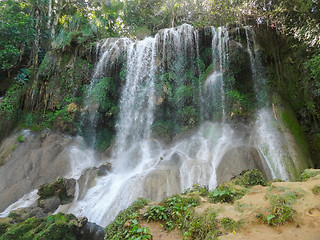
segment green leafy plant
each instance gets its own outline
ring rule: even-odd
[[[148,228],[145,228],[141,227],[141,226],[136,218],[136,216],[131,216],[132,220],[131,218],[128,222],[129,229],[124,231],[125,239],[133,240],[152,239],[152,237]]]
[[[19,134],[17,137],[17,141],[21,143],[26,141],[26,139],[23,135]]]
[[[164,227],[166,231],[172,231],[175,227],[175,225],[173,221],[171,220],[169,221],[167,221],[163,227]]]
[[[125,232],[124,226],[126,222],[132,219],[132,215],[134,215],[137,211],[145,206],[148,202],[148,200],[141,198],[140,198],[134,202],[126,209],[120,212],[112,223],[109,224],[105,229],[106,234],[105,237],[106,240],[113,240],[124,239],[125,237],[124,231]]]
[[[198,206],[200,203],[198,199],[193,197],[182,197],[178,195],[174,195],[164,201],[164,207],[166,208],[167,214],[167,215],[172,217],[174,219],[184,214],[188,209],[189,208]]]
[[[184,190],[183,195],[186,195],[190,193],[195,193],[200,195],[201,196],[206,196],[208,194],[209,190],[208,186],[202,186],[199,184],[195,184],[191,187],[193,188],[188,188]]]
[[[245,193],[245,191],[231,188],[232,187],[226,186],[222,186],[220,187],[215,189],[208,194],[210,201],[214,203],[222,202],[223,203],[232,203],[236,200],[241,198]]]
[[[310,169],[305,169],[301,174],[301,181],[305,181],[310,178],[314,177],[319,174],[320,174],[320,170]]]
[[[23,85],[29,81],[30,73],[30,71],[29,70],[25,68],[21,68],[15,78],[14,78],[19,85]]]
[[[148,210],[144,215],[144,216],[147,220],[147,222],[152,221],[163,221],[167,220],[167,218],[166,209],[162,206],[156,205],[154,206],[150,206]]]
[[[180,227],[183,231],[184,239],[191,239],[195,240],[210,239],[217,236],[221,233],[218,227],[217,221],[216,218],[217,214],[214,210],[210,209],[207,209],[204,213],[200,215],[194,212],[191,213],[187,215],[184,219],[183,223]]]
[[[283,224],[287,222],[293,221],[294,217],[295,211],[292,205],[295,202],[296,198],[289,194],[285,194],[281,196],[273,195],[271,196],[269,201],[271,206],[269,212],[270,213],[266,216],[261,213],[257,214],[256,218],[259,218],[265,223],[269,225],[273,225],[274,226]]]

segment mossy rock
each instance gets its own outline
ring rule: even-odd
[[[75,185],[76,183],[74,179],[72,179],[58,178],[57,180],[48,184],[44,184],[39,187],[38,189],[38,193],[36,193],[40,196],[39,200],[47,199],[52,197],[54,196],[58,196],[62,203],[66,203],[70,202],[73,198],[74,197]]]
[[[76,239],[76,233],[78,228],[77,224],[77,220],[75,216],[71,214],[65,215],[61,213],[57,213],[59,214],[49,216],[45,218],[40,218],[38,219],[34,218],[30,218],[20,223],[14,225],[2,224],[0,226],[0,240],[19,239],[30,240],[61,240],[59,239],[70,240]]]
[[[301,181],[305,181],[309,179],[310,178],[314,177],[320,174],[320,169],[305,169],[301,174]]]
[[[25,221],[27,219],[34,217],[38,218],[43,217],[47,216],[46,215],[40,207],[29,207],[27,208],[21,208],[14,210],[9,213],[8,218],[10,219],[10,223],[11,222],[17,223]]]

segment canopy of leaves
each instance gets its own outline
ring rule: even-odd
[[[28,13],[28,9],[27,5],[11,0],[1,1],[0,4],[0,66],[1,70],[8,70],[15,66],[20,60],[24,52],[28,50],[30,46],[34,39],[34,33],[35,31],[33,21],[31,17]]]

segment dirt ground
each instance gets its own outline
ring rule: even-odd
[[[311,191],[313,187],[320,184],[320,175],[303,182],[277,182],[268,187],[256,186],[251,188],[249,193],[239,200],[232,204],[212,204],[203,198],[203,203],[195,209],[200,214],[208,208],[214,208],[218,213],[217,219],[228,217],[234,220],[244,220],[244,224],[239,230],[218,237],[219,240],[296,240],[320,240],[320,194],[316,195]],[[295,213],[293,221],[279,226],[268,226],[255,216],[259,213],[268,214],[268,210],[270,206],[267,196],[270,194],[280,194],[289,191],[294,193],[298,196],[294,205]],[[139,222],[144,227],[149,227],[154,240],[176,240],[183,239],[182,233],[176,229],[170,232],[166,232],[159,222]]]

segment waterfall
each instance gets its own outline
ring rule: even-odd
[[[224,83],[225,73],[228,68],[228,53],[229,37],[227,29],[223,27],[219,27],[216,29],[213,27],[211,27],[212,36],[212,72],[206,79],[203,87],[204,89],[201,94],[201,106],[202,110],[201,111],[204,116],[202,118],[206,120],[211,119],[215,115],[221,114],[221,118],[224,123],[226,119],[226,111],[225,94]]]
[[[288,156],[287,152],[280,143],[281,135],[276,127],[276,123],[271,110],[267,108],[263,108],[263,106],[268,105],[268,102],[266,98],[266,89],[265,91],[266,82],[265,71],[262,64],[259,54],[256,50],[256,39],[254,31],[248,26],[244,26],[245,31],[247,44],[247,49],[250,59],[250,63],[255,94],[258,102],[258,106],[262,107],[257,113],[257,117],[256,126],[259,137],[255,137],[255,142],[254,144],[258,146],[258,148],[264,157],[270,169],[271,173],[274,178],[277,177],[281,179],[290,180],[284,164],[283,158]],[[272,121],[275,124],[271,125]]]
[[[112,38],[108,38],[102,44],[98,43],[96,47],[96,55],[99,60],[94,70],[93,76],[91,80],[90,84],[87,90],[87,94],[85,98],[84,105],[84,112],[82,117],[81,128],[82,135],[86,137],[89,146],[94,147],[96,139],[96,134],[97,114],[100,102],[94,96],[98,89],[98,85],[101,79],[105,77],[110,76],[111,68],[112,64],[127,50],[127,46],[133,41],[127,38],[119,39]]]
[[[117,167],[117,170],[128,170],[128,166],[134,167],[140,164],[138,162],[132,161],[132,157],[128,157],[131,155],[136,154],[137,161],[142,161],[148,158],[148,146],[144,144],[148,144],[144,141],[150,138],[150,128],[153,121],[154,99],[154,77],[156,68],[155,61],[156,47],[157,37],[155,38],[147,38],[142,41],[129,45],[127,56],[127,73],[125,85],[124,85],[120,102],[120,109],[119,118],[117,126],[117,134],[114,154],[113,157],[118,160],[114,162]],[[134,148],[138,145],[143,146],[140,148]]]
[[[120,109],[118,122],[116,126],[117,134],[112,156],[112,172],[108,175],[103,177],[97,178],[95,186],[90,189],[81,197],[70,205],[67,211],[80,215],[84,215],[96,222],[104,225],[109,222],[121,209],[125,208],[138,197],[141,195],[142,190],[140,180],[152,165],[150,164],[155,161],[150,153],[150,128],[153,121],[154,101],[154,77],[156,69],[155,59],[158,36],[154,38],[148,37],[142,41],[132,42],[126,45],[126,75],[125,82],[122,88],[120,100]],[[118,49],[116,44],[106,49],[104,53],[102,54],[94,75],[98,78],[105,75],[106,68],[108,61],[112,56],[112,52]],[[136,193],[131,193],[134,188]],[[125,41],[121,39],[117,41]]]
[[[159,72],[162,77],[161,81],[164,85],[168,80],[172,85],[174,94],[178,94],[185,86],[193,86],[193,90],[195,91],[199,88],[186,73],[188,71],[196,76],[200,76],[200,69],[198,60],[200,56],[199,53],[199,35],[198,31],[188,24],[184,24],[176,28],[172,28],[164,29],[159,32],[159,49],[158,49],[160,61],[161,60]],[[186,99],[177,97],[176,108],[181,110],[187,103]],[[194,104],[198,104],[197,95],[193,93],[193,100]],[[167,71],[172,73],[171,79],[165,79]]]
[[[247,50],[249,54],[252,77],[254,85],[254,89],[256,96],[259,105],[263,106],[268,103],[267,99],[266,98],[266,92],[265,88],[266,84],[266,80],[265,71],[262,65],[262,64],[259,53],[255,50],[256,48],[256,38],[255,33],[249,26],[245,26],[244,29],[245,29],[247,45]]]

